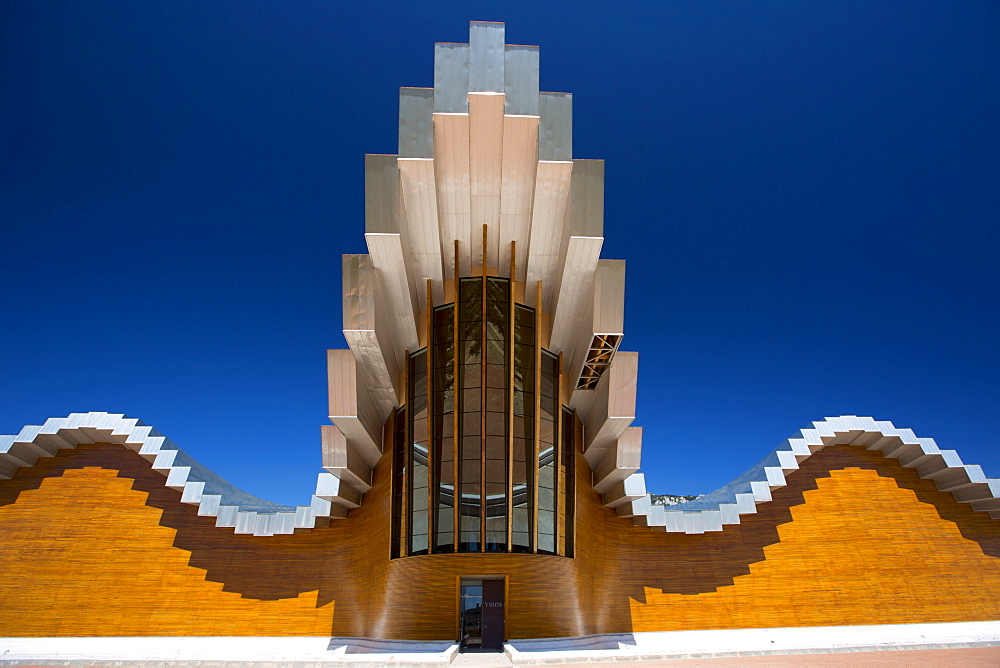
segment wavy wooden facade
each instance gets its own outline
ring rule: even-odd
[[[539,555],[436,555],[389,560],[389,465],[383,460],[363,506],[328,527],[286,536],[244,537],[197,515],[145,460],[119,445],[86,445],[43,460],[0,483],[0,629],[12,636],[179,635],[323,635],[426,639],[454,638],[458,576],[507,575],[508,638],[547,637],[607,632],[988,620],[1000,618],[1000,523],[959,503],[895,461],[854,446],[829,447],[808,459],[757,513],[720,532],[700,535],[669,534],[636,527],[600,505],[599,495],[585,484],[578,484],[576,559]],[[585,460],[579,456],[577,481],[590,480]]]
[[[604,161],[572,158],[572,95],[539,91],[538,47],[506,44],[503,23],[472,22],[469,44],[443,43],[435,47],[434,87],[400,90],[399,155],[370,155],[365,158],[365,228],[369,254],[344,256],[343,328],[350,350],[328,351],[329,419],[323,430],[324,468],[309,506],[272,513],[221,481],[206,486],[208,471],[149,426],[121,414],[89,413],[51,419],[0,440],[0,636],[272,635],[455,639],[461,578],[505,581],[508,638],[571,636],[608,632],[1000,620],[1000,522],[963,504],[897,462],[909,463],[1000,518],[997,484],[934,443],[885,422],[848,415],[816,423],[789,439],[713,510],[684,518],[692,532],[728,524],[723,531],[689,535],[642,528],[605,507],[592,482],[625,514],[639,516],[635,503],[649,511],[639,464],[642,430],[631,426],[636,414],[637,353],[618,350],[624,331],[625,262],[600,258],[604,236]],[[383,423],[406,403],[411,426],[385,430],[409,448],[380,447]],[[392,451],[397,449],[396,554],[469,550],[392,559]],[[347,513],[326,528],[292,530]],[[837,442],[867,443],[896,458]]]

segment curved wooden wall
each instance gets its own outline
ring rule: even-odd
[[[364,526],[363,512],[339,523],[335,529],[319,529],[288,536],[261,537],[239,536],[214,526],[214,518],[197,517],[196,508],[179,503],[179,492],[163,487],[164,479],[133,451],[111,444],[79,447],[41,461],[0,484],[0,612],[0,626],[10,635],[292,635],[361,634],[367,614],[362,597],[344,596],[334,583],[364,584],[372,591],[379,591],[378,571],[356,559],[371,553],[354,551],[350,537],[367,534],[377,543],[381,536]]]
[[[602,507],[594,490],[578,490],[576,560],[540,555],[438,555],[389,561],[388,465],[380,465],[363,506],[327,528],[274,537],[237,536],[182,503],[144,459],[118,445],[93,445],[65,451],[0,483],[0,626],[6,635],[332,635],[427,639],[452,638],[455,632],[457,578],[461,575],[508,575],[508,636],[539,637],[622,631],[984,620],[1000,618],[1000,523],[957,502],[894,461],[853,446],[829,447],[807,460],[757,513],[722,532],[702,535],[666,534],[636,527]],[[584,459],[579,456],[578,481],[590,480]]]
[[[670,534],[634,528],[629,520],[612,518],[595,506],[600,502],[593,491],[581,493],[587,519],[579,527],[577,559],[581,573],[581,591],[594,593],[589,606],[595,613],[590,632],[641,631],[966,621],[1000,619],[1000,523],[962,504],[893,460],[855,446],[834,446],[818,452],[787,478],[788,486],[772,490],[773,500],[723,531],[700,535]]]

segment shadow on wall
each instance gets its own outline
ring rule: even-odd
[[[919,502],[930,505],[941,519],[954,525],[965,539],[975,542],[984,555],[1000,559],[1000,522],[936,489],[933,481],[920,479],[915,471],[877,453],[855,446],[835,446],[824,449],[803,462],[800,469],[789,476],[785,487],[772,489],[772,501],[758,506],[758,513],[741,516],[741,524],[727,526],[724,531],[693,535],[666,533],[633,526],[631,520],[612,517],[597,506],[600,498],[590,492],[581,496],[589,511],[579,539],[577,556],[580,563],[581,592],[588,599],[585,606],[595,614],[592,632],[618,632],[632,630],[629,600],[646,605],[648,590],[690,597],[690,606],[699,606],[699,595],[712,594],[735,584],[735,578],[751,574],[751,566],[766,561],[766,549],[781,542],[779,528],[793,521],[793,510],[806,502],[805,493],[818,489],[818,480],[831,477],[831,472],[850,468],[874,471],[878,476],[892,480],[898,489],[912,491]],[[843,531],[812,526],[806,543],[799,542],[797,558],[819,564],[832,557],[830,541],[850,550],[851,524]],[[882,518],[875,504],[870,515],[864,514],[864,488],[849,498],[856,509],[861,501],[862,514],[855,518],[858,536],[867,533],[867,539],[881,540]],[[916,578],[926,557],[916,548],[906,554],[906,561],[913,564]],[[771,602],[779,607],[794,600],[794,591],[775,592],[778,598]],[[868,573],[859,573],[857,578],[880,577],[880,564],[873,563]],[[919,547],[921,538],[915,529],[908,537],[908,542]],[[678,601],[676,613],[683,618],[683,603]],[[900,550],[888,540],[888,552]],[[816,583],[822,581],[824,573],[818,570]],[[828,512],[838,513],[837,507],[831,507]]]
[[[151,469],[150,463],[118,444],[94,444],[61,451],[55,457],[40,459],[36,466],[23,468],[11,479],[0,484],[0,506],[14,503],[22,491],[37,489],[44,479],[62,476],[66,470],[94,467],[117,471],[118,477],[131,479],[133,489],[147,493],[146,505],[162,511],[159,525],[176,530],[173,546],[190,553],[189,566],[204,570],[206,580],[223,584],[223,591],[238,593],[244,598],[264,601],[294,598],[304,593],[319,590],[317,605],[321,607],[337,599],[338,615],[360,599],[350,594],[360,586],[379,586],[379,579],[385,580],[385,568],[380,574],[377,561],[358,554],[353,539],[362,534],[370,548],[368,554],[388,554],[388,538],[364,523],[381,510],[377,498],[365,500],[368,508],[345,520],[336,520],[333,526],[315,529],[291,535],[260,537],[234,534],[232,528],[216,528],[214,517],[197,516],[197,507],[180,503],[180,492],[164,487],[164,477]]]
[[[318,607],[336,601],[337,610],[331,634],[360,636],[370,634],[386,591],[389,535],[387,466],[376,467],[373,489],[366,495],[364,505],[330,526],[287,536],[259,537],[235,535],[231,529],[214,527],[215,518],[197,516],[197,507],[179,503],[180,492],[164,487],[164,480],[143,458],[119,445],[84,445],[42,460],[0,484],[0,506],[14,503],[22,491],[38,488],[44,479],[61,476],[66,470],[93,467],[117,471],[117,476],[132,480],[132,488],[148,494],[147,505],[162,510],[160,524],[176,531],[174,546],[189,553],[189,565],[205,571],[205,578],[244,598],[264,601],[285,599],[318,590]],[[669,534],[638,527],[602,506],[594,490],[580,493],[576,568],[581,608],[590,617],[584,625],[588,633],[630,632],[630,600],[646,604],[646,589],[695,597],[734,585],[734,578],[751,573],[751,565],[765,560],[765,549],[780,542],[779,527],[792,521],[792,509],[806,502],[803,493],[817,489],[817,481],[830,476],[830,471],[848,468],[868,469],[894,481],[899,488],[912,491],[920,502],[932,505],[940,518],[954,524],[966,539],[977,542],[984,555],[1000,559],[1000,523],[955,501],[951,494],[939,492],[932,483],[880,454],[852,446],[837,446],[824,449],[803,462],[800,469],[788,477],[788,486],[772,490],[773,500],[758,507],[757,514],[743,516],[741,524],[726,527],[725,531],[699,535]],[[879,516],[864,517],[867,529],[877,528]],[[516,573],[511,576],[511,587],[518,585]],[[430,556],[425,563],[433,567],[436,558]]]

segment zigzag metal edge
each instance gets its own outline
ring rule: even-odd
[[[957,501],[970,504],[974,510],[989,513],[992,519],[1000,519],[1000,479],[987,478],[979,465],[965,465],[955,450],[939,450],[934,439],[917,437],[912,430],[896,428],[890,421],[877,421],[870,417],[838,416],[811,423],[813,427],[800,430],[753,467],[726,485],[696,500],[668,507],[652,506],[649,494],[618,511],[620,516],[631,516],[636,525],[668,532],[695,534],[723,530],[724,525],[739,524],[741,515],[757,513],[757,505],[771,500],[771,488],[786,486],[786,473],[797,470],[801,462],[825,447],[833,445],[853,445],[881,452],[885,457],[897,459],[904,467],[915,469],[921,478],[932,479],[940,491],[951,492]]]
[[[198,506],[198,515],[216,517],[216,526],[233,528],[236,534],[267,536],[294,533],[296,529],[311,529],[325,524],[332,518],[344,518],[348,509],[359,505],[360,495],[330,473],[319,473],[316,491],[309,506],[290,507],[265,501],[236,488],[199,463],[152,427],[122,414],[92,412],[71,414],[64,418],[48,418],[43,425],[26,425],[17,436],[0,435],[0,479],[10,479],[19,467],[33,466],[39,458],[53,456],[60,450],[93,443],[117,443],[133,451],[151,463],[152,469],[165,476],[164,486],[181,492],[181,503]]]
[[[799,468],[799,463],[829,445],[853,445],[879,451],[886,457],[897,459],[905,467],[915,469],[921,478],[932,479],[940,491],[952,493],[955,499],[1000,520],[1000,479],[987,478],[979,465],[965,465],[955,450],[940,450],[932,438],[919,438],[909,429],[898,429],[889,421],[877,421],[870,417],[839,416],[812,423],[812,428],[799,430],[759,463],[723,487],[696,500],[674,506],[652,506],[648,493],[615,509],[620,516],[631,517],[636,525],[669,532],[696,534],[722,530],[725,525],[739,524],[741,515],[756,513],[757,505],[771,500],[770,488],[786,486],[785,475]],[[332,518],[345,518],[348,509],[359,506],[361,496],[333,474],[320,472],[311,504],[294,508],[264,501],[232,486],[189,456],[154,428],[124,414],[92,413],[73,413],[64,418],[49,418],[42,426],[26,425],[17,436],[0,435],[0,479],[10,479],[21,466],[33,466],[39,458],[53,456],[60,450],[91,443],[119,443],[151,462],[153,469],[165,476],[165,486],[181,492],[181,503],[198,506],[198,515],[216,517],[216,526],[233,528],[235,533],[266,536],[294,533],[296,529],[312,529]]]

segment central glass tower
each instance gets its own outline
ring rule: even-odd
[[[505,552],[573,555],[573,531],[575,429],[573,411],[560,406],[560,357],[539,346],[537,309],[518,302],[510,278],[489,275],[459,278],[456,301],[427,309],[428,345],[408,355],[406,374],[406,404],[396,411],[393,444],[393,557],[462,552]]]

